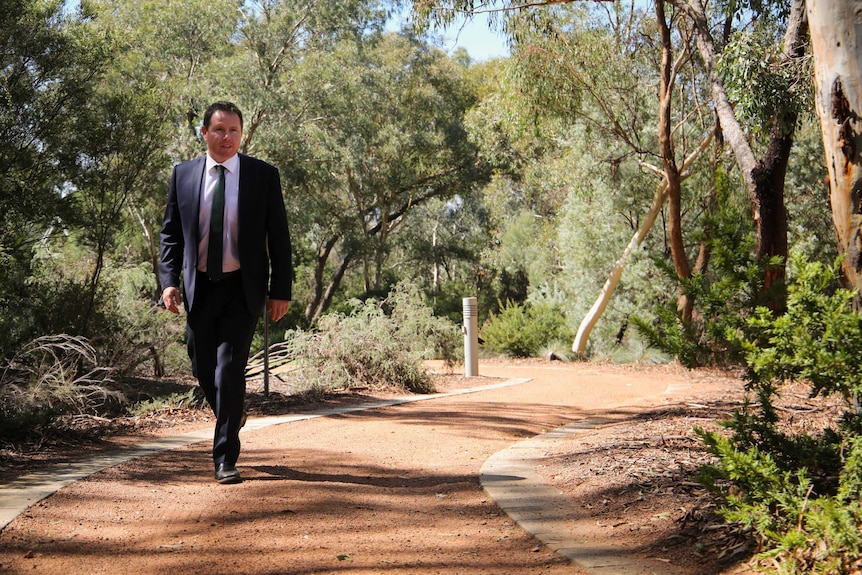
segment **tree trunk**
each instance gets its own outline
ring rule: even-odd
[[[662,45],[661,56],[659,94],[659,124],[658,129],[659,145],[667,188],[668,206],[668,236],[673,264],[678,277],[684,280],[691,279],[691,269],[685,249],[682,227],[682,203],[681,199],[682,187],[682,180],[676,160],[676,152],[673,140],[672,107],[674,85],[678,67],[687,54],[687,50],[683,49],[677,63],[673,63],[673,50],[670,26],[667,21],[663,1],[656,1],[656,16]],[[693,301],[682,293],[678,296],[678,308],[684,321],[688,321],[691,317]]]
[[[632,251],[641,244],[654,223],[662,207],[667,196],[667,179],[663,177],[656,191],[649,211],[646,217],[615,264],[596,301],[581,322],[572,349],[579,357],[584,357],[589,336],[593,328],[600,318],[605,309],[622,274],[627,261]],[[689,156],[684,160],[680,173],[683,180],[687,177],[687,171],[694,162],[708,147],[713,140],[715,132],[711,132]],[[661,173],[657,168],[651,168],[654,172]]]
[[[587,343],[592,330],[606,308],[623,272],[628,259],[632,251],[640,246],[660,212],[667,194],[667,180],[663,178],[656,191],[650,209],[646,217],[615,264],[604,285],[596,301],[581,322],[571,350],[581,357],[585,356]]]
[[[741,174],[748,190],[757,237],[756,260],[762,263],[771,256],[787,257],[787,219],[784,201],[784,180],[796,122],[796,115],[788,110],[776,110],[772,135],[765,157],[758,161],[745,130],[736,116],[721,79],[716,72],[716,49],[708,22],[700,2],[691,0],[678,5],[688,13],[698,32],[697,43],[710,81],[712,98],[724,137],[731,147]],[[783,57],[786,61],[804,55],[806,33],[804,0],[792,0],[791,11],[785,36]],[[763,279],[766,288],[784,279],[785,267],[781,267],[767,271]],[[779,307],[781,302],[772,302]]]
[[[352,259],[349,254],[343,257],[330,282],[325,293],[313,313],[309,320],[311,324],[316,323],[324,312],[328,309],[332,302],[333,297],[340,285]]]
[[[862,144],[862,25],[862,0],[807,0],[807,8],[815,72],[817,113],[820,120],[829,177],[830,197],[839,250],[846,255],[843,265],[848,281],[856,290],[862,290],[862,159],[859,152]]]
[[[786,113],[782,122],[774,127],[769,146],[764,157],[758,164],[752,174],[755,186],[760,222],[756,229],[757,250],[755,256],[755,261],[764,262],[770,257],[778,255],[786,258],[788,252],[787,229],[787,214],[784,196],[784,185],[789,157],[793,142],[793,133],[786,130],[783,126],[795,125],[797,118],[796,113]],[[767,268],[764,277],[764,287],[769,287],[782,282],[785,276],[785,265]],[[783,302],[777,300],[768,302],[771,308],[783,308]]]
[[[316,258],[313,276],[313,283],[309,300],[305,310],[305,317],[310,323],[313,318],[318,316],[317,311],[323,298],[323,278],[325,269],[331,253],[338,240],[338,236],[332,236],[326,240],[323,246],[318,248],[318,254]]]

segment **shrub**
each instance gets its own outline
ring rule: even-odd
[[[161,311],[150,296],[159,290],[152,270],[146,263],[133,267],[106,267],[101,276],[98,296],[91,327],[86,334],[105,362],[117,372],[118,377],[143,374],[160,378],[169,373],[187,370],[188,359],[184,345],[178,344],[184,334],[185,318]]]
[[[747,363],[746,388],[755,399],[736,412],[726,424],[732,433],[729,439],[717,433],[699,432],[719,462],[703,469],[703,480],[725,496],[727,504],[723,511],[727,520],[751,527],[765,552],[761,555],[777,564],[781,573],[856,573],[862,564],[862,542],[860,536],[862,513],[858,497],[862,494],[862,439],[856,401],[862,388],[862,316],[850,308],[854,293],[843,289],[834,289],[840,269],[837,263],[831,267],[794,259],[792,266],[794,279],[788,287],[787,311],[781,315],[762,306],[748,322],[746,335],[736,334]],[[813,396],[841,395],[847,409],[835,426],[817,434],[788,434],[783,430],[775,403],[785,383],[795,381],[810,382]]]
[[[535,357],[541,353],[542,349],[559,340],[571,341],[573,337],[566,325],[566,318],[558,306],[545,303],[533,305],[522,305],[509,302],[501,308],[500,314],[492,316],[482,327],[481,336],[484,341],[484,346],[487,350],[504,354],[513,357]]]
[[[442,359],[449,363],[456,361],[463,355],[462,336],[459,326],[444,318],[436,317],[431,307],[425,300],[419,288],[412,283],[401,283],[396,286],[383,303],[384,309],[389,309],[389,317],[394,324],[400,340],[422,359]]]
[[[419,393],[434,392],[428,376],[421,368],[421,360],[453,356],[459,331],[451,322],[433,317],[430,309],[422,300],[418,290],[411,286],[399,285],[385,301],[368,300],[364,302],[354,301],[354,311],[349,315],[337,313],[326,315],[320,319],[317,330],[312,332],[296,331],[288,332],[285,343],[288,355],[293,361],[295,368],[291,375],[300,392],[313,392],[325,389],[371,386],[396,387]]]
[[[675,357],[687,368],[708,365],[740,365],[744,360],[738,344],[738,334],[747,331],[746,321],[756,306],[768,301],[783,301],[782,286],[779,281],[770,291],[763,288],[763,276],[769,268],[785,265],[780,257],[757,263],[754,257],[755,236],[749,220],[740,220],[735,189],[725,176],[720,176],[717,183],[717,201],[715,207],[705,214],[701,236],[710,256],[708,269],[702,273],[696,273],[689,279],[681,279],[671,263],[665,260],[657,261],[657,266],[670,283],[677,286],[677,293],[670,293],[658,302],[654,320],[635,316],[629,318],[649,344]],[[691,318],[684,320],[678,308],[678,294],[683,294],[696,305]]]
[[[0,374],[0,435],[7,436],[12,433],[21,434],[28,429],[57,415],[68,413],[95,413],[109,402],[123,403],[125,399],[120,392],[111,390],[113,370],[99,364],[95,350],[85,338],[62,335],[39,337],[30,343],[3,365]]]

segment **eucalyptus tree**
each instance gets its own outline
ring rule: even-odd
[[[610,8],[597,8],[586,3],[564,3],[526,12],[514,5],[500,3],[504,10],[510,10],[506,25],[512,40],[514,67],[520,80],[519,91],[528,95],[523,110],[531,110],[527,115],[559,118],[559,122],[585,125],[597,137],[614,141],[606,155],[607,172],[616,173],[621,165],[629,161],[660,177],[651,203],[641,201],[640,208],[645,214],[632,231],[631,239],[612,269],[595,302],[583,319],[572,349],[583,355],[590,332],[606,307],[632,252],[640,246],[667,202],[667,230],[671,257],[679,276],[684,279],[703,270],[709,257],[701,245],[693,265],[683,233],[683,200],[701,205],[694,213],[709,209],[710,195],[684,189],[681,183],[691,175],[693,165],[712,142],[716,124],[705,106],[704,89],[691,54],[691,32],[671,17],[651,15],[633,4],[616,3]],[[445,21],[447,14],[428,5],[444,3],[416,3],[428,15]],[[681,293],[679,305],[684,318],[690,318],[694,304]],[[472,10],[472,3],[456,2],[457,9]],[[632,190],[620,190],[620,196],[631,194]],[[685,80],[677,82],[678,75],[685,74]],[[697,221],[689,216],[691,227]],[[676,55],[674,41],[679,44]]]
[[[69,195],[80,230],[77,234],[85,245],[91,249],[93,257],[84,260],[93,262],[85,271],[85,289],[80,300],[82,307],[76,332],[90,336],[93,329],[99,329],[92,322],[96,309],[101,277],[111,254],[118,246],[116,241],[124,224],[126,210],[152,187],[151,171],[165,162],[162,146],[166,131],[162,122],[164,110],[158,96],[151,93],[117,93],[102,84],[88,102],[78,108],[75,119],[80,147],[78,154],[79,172],[69,181],[73,190]]]
[[[243,150],[257,149],[266,156],[284,156],[285,136],[306,120],[306,103],[296,96],[298,67],[307,56],[321,50],[333,50],[339,42],[359,43],[381,32],[387,17],[385,6],[378,0],[256,0],[243,3],[241,10],[242,16],[235,34],[236,50],[234,56],[221,60],[218,71],[210,77],[224,93],[234,95],[246,113]]]
[[[781,265],[768,265],[764,277],[764,288],[783,282],[788,251],[787,236],[787,214],[785,202],[785,181],[788,162],[799,117],[810,100],[807,80],[810,76],[806,58],[808,30],[805,14],[805,0],[766,2],[742,2],[720,3],[710,9],[699,0],[672,0],[672,4],[688,19],[696,32],[695,38],[710,85],[711,98],[724,138],[733,151],[737,166],[748,191],[756,233],[755,258],[766,265],[770,258],[781,258]],[[783,297],[771,302],[773,306],[783,307]],[[715,31],[722,31],[717,38]]]
[[[787,226],[784,199],[784,178],[797,118],[805,103],[805,26],[800,16],[802,0],[791,3],[756,2],[704,3],[697,1],[672,0],[655,2],[655,32],[645,34],[642,47],[657,54],[653,76],[643,76],[657,91],[658,155],[662,165],[656,172],[662,179],[649,214],[655,215],[667,196],[671,255],[676,271],[683,282],[709,262],[702,245],[691,266],[680,224],[679,183],[694,158],[705,150],[713,134],[720,134],[719,143],[728,143],[748,192],[757,240],[754,255],[767,268],[763,280],[764,287],[782,283],[784,265],[766,265],[787,255]],[[520,14],[551,13],[575,2],[548,1],[523,4],[505,1],[479,5],[471,0],[414,0],[414,7],[420,22],[448,22],[458,13],[470,15],[480,10]],[[694,126],[699,122],[678,122],[688,110],[689,118],[699,118],[701,138],[691,138],[690,155],[680,148],[680,126]],[[569,100],[575,107],[585,90],[566,89],[580,84],[576,72],[570,84],[563,84],[549,103]],[[683,293],[679,303],[682,322],[689,322],[694,309]],[[565,31],[537,27],[538,37],[569,38]],[[549,60],[576,67],[578,60],[587,60],[590,53]],[[516,55],[519,42],[528,54],[534,54],[535,39],[527,42],[513,34]],[[600,315],[604,297],[600,297],[591,315]],[[603,291],[611,291],[619,263]],[[684,64],[690,71],[681,82],[677,77]],[[690,93],[687,106],[679,102],[686,92]],[[650,228],[650,216],[644,220],[644,233]],[[639,244],[640,233],[633,236],[632,246]],[[754,92],[758,95],[743,100],[742,95]],[[583,350],[583,343],[575,343],[576,352]],[[672,120],[671,109],[677,110],[677,120]],[[695,45],[701,61],[693,58]],[[772,304],[781,306],[781,295]],[[686,90],[674,89],[681,83]],[[709,89],[704,97],[703,85]]]
[[[684,280],[705,270],[709,253],[702,242],[693,263],[684,236],[683,213],[696,214],[710,210],[711,195],[695,189],[684,190],[683,183],[692,173],[692,166],[712,142],[715,126],[710,113],[704,107],[703,91],[690,50],[690,33],[658,8],[655,17],[632,6],[627,11],[616,5],[600,19],[601,9],[545,10],[529,19],[540,23],[516,34],[516,54],[524,53],[522,67],[528,71],[526,82],[542,112],[577,118],[615,142],[608,154],[610,169],[616,172],[622,164],[631,161],[660,178],[650,204],[641,204],[642,217],[612,269],[595,302],[581,321],[572,351],[584,355],[590,333],[606,308],[630,256],[642,243],[666,203],[667,207],[666,233],[671,259],[678,276]],[[680,292],[678,305],[683,321],[690,321],[695,302]],[[546,18],[555,11],[575,16],[568,19],[556,17],[546,24]],[[689,216],[688,228],[697,226],[696,218]],[[632,190],[621,190],[621,197],[630,194]]]
[[[858,35],[858,20],[862,5],[859,0],[806,0],[811,37],[817,94],[816,103],[823,139],[829,176],[830,194],[834,222],[840,248],[846,257],[843,263],[845,274],[854,288],[862,292],[862,223],[859,191],[862,186],[862,162],[859,145],[862,123],[862,41]]]
[[[43,297],[26,286],[33,273],[31,266],[35,247],[68,224],[68,182],[78,171],[77,159],[78,133],[75,119],[78,109],[88,101],[96,78],[104,71],[108,62],[106,47],[102,38],[93,34],[81,20],[65,11],[62,1],[3,0],[0,5],[5,20],[0,32],[0,171],[0,264],[0,352],[8,353],[9,347],[22,339],[38,334],[37,317],[43,315],[37,308]]]
[[[483,260],[491,241],[488,209],[480,194],[471,193],[451,198],[436,198],[415,207],[411,216],[399,231],[398,241],[394,242],[386,265],[394,277],[406,278],[423,289],[433,303],[435,314],[448,317],[457,323],[461,322],[463,297],[475,294],[479,299],[479,314],[484,315],[498,303],[490,284],[494,279]]]
[[[305,120],[300,126],[300,147],[284,171],[297,185],[287,202],[303,227],[302,236],[313,248],[310,294],[304,315],[312,323],[327,309],[348,272],[359,271],[366,291],[382,287],[384,269],[395,237],[416,207],[434,198],[449,198],[470,193],[475,182],[482,177],[475,148],[468,142],[463,123],[464,112],[474,103],[474,94],[466,79],[464,66],[417,39],[395,34],[389,34],[361,43],[342,41],[332,50],[309,53],[299,68],[293,96],[303,103]]]

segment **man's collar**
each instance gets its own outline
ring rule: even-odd
[[[221,163],[229,173],[235,173],[238,169],[239,163],[239,154],[236,154],[224,162]],[[206,165],[204,169],[209,170],[214,166],[218,164],[208,153],[206,156]]]

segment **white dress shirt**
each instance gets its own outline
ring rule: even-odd
[[[240,164],[238,155],[235,155],[221,164],[225,167],[225,191],[223,251],[223,272],[227,273],[240,269],[238,249],[238,216],[239,174]],[[206,272],[211,212],[212,198],[218,179],[217,162],[207,155],[204,175],[202,183],[199,217],[198,271]]]

